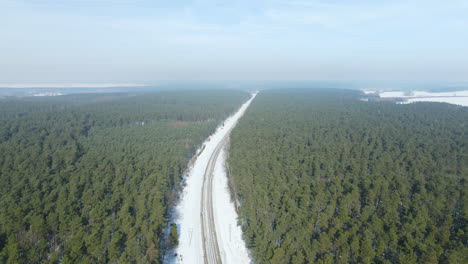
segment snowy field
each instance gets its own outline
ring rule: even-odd
[[[423,97],[419,98],[411,98],[402,103],[405,104],[416,102],[442,102],[447,103],[464,106],[468,106],[468,97]]]
[[[365,89],[361,91],[365,92],[363,93],[366,94],[373,94],[377,92],[374,90],[369,90]]]
[[[255,97],[255,93],[250,100],[244,103],[234,115],[225,120],[224,125],[219,127],[214,134],[205,141],[203,150],[193,164],[185,179],[185,184],[179,205],[175,207],[174,220],[178,226],[179,236],[179,244],[176,250],[177,257],[169,257],[168,263],[204,263],[201,223],[201,199],[204,174],[210,158],[217,145],[221,142],[223,138],[235,125]],[[237,217],[229,198],[229,192],[222,180],[227,176],[220,167],[223,167],[225,154],[218,156],[217,164],[215,169],[214,190],[215,221],[216,229],[220,228],[217,234],[222,259],[234,259],[242,262],[231,262],[227,261],[226,263],[249,263],[247,251],[241,237],[240,229],[237,225]]]
[[[237,215],[234,203],[231,201],[230,192],[228,188],[227,174],[225,168],[226,153],[224,148],[218,158],[215,169],[214,182],[214,194],[216,198],[214,201],[214,212],[218,243],[221,250],[222,263],[231,264],[238,264],[243,263],[247,264],[251,262],[245,243],[242,238],[242,232],[241,227],[237,225]]]
[[[423,91],[402,92],[400,91],[385,92],[379,93],[379,97],[384,98],[407,98],[403,103],[404,104],[416,102],[441,102],[459,105],[464,106],[468,106],[468,90],[462,90],[464,91],[445,92],[435,93]]]
[[[414,97],[423,97],[427,98],[432,97],[468,97],[468,90],[462,90],[464,91],[446,92],[435,93],[423,91],[414,91],[406,93],[406,92],[397,91],[389,92],[384,92],[378,94],[382,98],[386,98],[397,97],[401,98]]]

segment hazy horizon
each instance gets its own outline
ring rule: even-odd
[[[177,90],[218,90],[222,89],[233,90],[248,90],[252,91],[256,90],[277,89],[322,89],[326,88],[359,90],[364,91],[425,91],[440,92],[461,91],[468,90],[468,81],[399,81],[369,81],[349,80],[345,81],[335,80],[322,80],[318,81],[308,80],[250,80],[174,80],[167,80],[149,83],[0,83],[0,96],[26,96],[38,93],[50,92],[57,95],[79,93],[112,93],[143,92]]]

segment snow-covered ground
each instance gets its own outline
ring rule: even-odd
[[[420,91],[404,92],[400,91],[384,92],[378,94],[382,98],[407,98],[403,103],[423,102],[442,102],[464,106],[468,106],[468,90],[463,90],[461,91],[445,92],[434,93],[432,92]]]
[[[379,93],[379,97],[383,98],[400,97],[407,97],[407,93],[406,95],[405,92],[393,91],[391,92],[385,92]]]
[[[468,97],[423,97],[419,98],[413,98],[407,99],[404,103],[403,101],[404,104],[416,102],[441,102],[459,105],[464,106],[468,106]]]
[[[179,244],[176,250],[177,256],[169,259],[168,263],[204,263],[203,255],[202,234],[200,219],[201,209],[201,199],[204,174],[210,158],[217,145],[221,142],[223,138],[235,125],[255,97],[255,93],[250,100],[244,103],[234,115],[225,120],[224,125],[220,126],[205,142],[201,152],[197,158],[186,176],[185,181],[186,185],[181,196],[181,202],[175,207],[174,219],[178,227],[179,235]],[[220,251],[223,259],[227,260],[232,257],[233,250],[236,250],[236,259],[243,256],[249,259],[245,245],[241,251],[243,243],[241,235],[235,232],[240,232],[240,228],[233,224],[237,222],[237,215],[231,211],[232,203],[225,197],[229,197],[228,189],[223,186],[218,185],[220,177],[226,177],[219,167],[225,163],[223,161],[225,154],[218,156],[216,173],[214,183],[214,192],[216,196],[214,197],[216,229],[220,228],[219,235],[217,230]],[[225,262],[228,263],[249,263],[249,261],[243,262]],[[229,227],[231,232],[229,237]]]
[[[435,93],[431,92],[421,91],[403,92],[399,91],[385,92],[379,93],[379,96],[382,98],[399,97],[403,98],[412,97],[454,97],[452,96],[459,97],[468,97],[468,90],[462,90],[464,91],[444,92]]]
[[[63,95],[63,93],[51,92],[46,92],[42,93],[38,93],[31,95],[36,97],[45,96],[58,96]]]
[[[373,94],[377,92],[374,90],[369,90],[365,89],[361,91],[365,92],[363,93],[366,94]]]
[[[213,191],[216,198],[214,201],[214,215],[217,235],[222,261],[222,263],[231,264],[247,264],[251,262],[245,243],[242,238],[242,232],[241,227],[237,225],[237,215],[234,204],[231,200],[230,193],[228,187],[227,174],[225,168],[226,153],[224,148],[220,154],[216,163],[213,182],[214,187]]]

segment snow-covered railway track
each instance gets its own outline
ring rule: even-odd
[[[220,166],[224,159],[224,148],[229,137],[231,131],[255,97],[256,93],[248,101],[243,104],[237,112],[223,122],[223,126],[219,127],[216,132],[205,141],[203,147],[199,150],[191,167],[190,172],[186,179],[186,183],[180,203],[176,208],[174,215],[179,228],[179,245],[173,255],[168,257],[166,262],[170,264],[181,263],[208,264],[217,263],[250,263],[246,248],[241,236],[241,229],[237,226],[235,209],[230,202],[229,195],[223,191],[220,192],[221,185],[227,183],[220,183]]]
[[[228,132],[216,147],[211,156],[207,165],[204,175],[204,180],[202,189],[201,212],[201,221],[204,262],[206,264],[222,263],[217,238],[213,210],[213,175],[216,162],[220,153],[226,142],[226,140],[229,135],[230,131]]]
[[[214,150],[210,157],[204,173],[201,204],[201,221],[202,239],[204,262],[206,264],[221,264],[222,262],[221,256],[217,239],[216,229],[213,208],[213,179],[216,162],[221,151],[224,147],[234,126],[231,126],[225,134]]]

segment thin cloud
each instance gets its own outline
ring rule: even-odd
[[[4,2],[0,17],[0,23],[9,26],[0,28],[0,33],[3,37],[0,47],[0,69],[3,74],[0,80],[20,79],[24,76],[48,75],[51,80],[59,74],[71,76],[88,76],[90,72],[98,76],[146,76],[142,73],[159,73],[165,76],[194,76],[195,71],[202,78],[211,78],[207,71],[227,78],[236,71],[235,78],[273,75],[284,79],[307,78],[314,72],[314,76],[328,78],[359,70],[363,75],[374,76],[371,70],[380,67],[394,76],[404,75],[406,64],[416,69],[422,68],[414,62],[423,62],[431,76],[440,76],[439,68],[457,67],[466,74],[468,49],[465,44],[468,40],[465,32],[468,25],[467,11],[468,1],[455,0],[446,2],[431,0],[359,1],[306,1],[298,0],[286,1],[264,0],[255,1],[215,2],[206,0],[169,2],[142,0],[135,1],[121,0],[110,6],[110,0],[64,0],[26,1],[0,0]],[[325,75],[321,68],[327,68],[331,75]],[[390,64],[395,65],[391,70],[383,67]],[[447,76],[456,70],[442,73]]]

